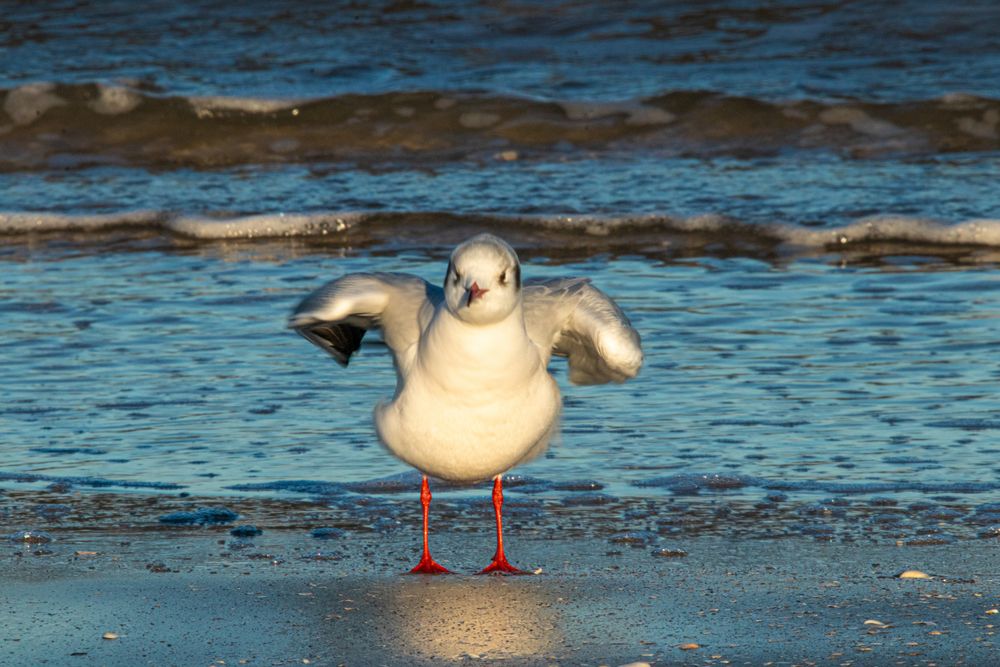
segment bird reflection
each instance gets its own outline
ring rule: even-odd
[[[441,578],[402,581],[387,591],[385,603],[391,611],[392,624],[383,627],[392,636],[385,639],[396,644],[402,653],[427,658],[450,660],[468,656],[495,658],[541,655],[552,650],[563,638],[557,624],[556,596],[542,589],[537,582],[524,579],[511,580],[490,577],[476,580]]]

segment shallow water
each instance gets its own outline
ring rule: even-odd
[[[405,471],[375,441],[370,409],[395,386],[391,360],[370,338],[346,371],[283,327],[296,301],[326,280],[354,270],[408,271],[438,282],[452,245],[482,229],[502,234],[520,250],[526,276],[586,275],[620,302],[643,337],[647,363],[638,379],[621,386],[567,387],[561,362],[553,365],[566,396],[562,436],[546,457],[516,470],[511,492],[538,495],[548,509],[671,499],[755,503],[776,492],[806,509],[831,495],[865,503],[879,495],[895,501],[987,505],[999,492],[1000,358],[999,89],[992,3],[951,8],[914,2],[901,9],[791,3],[756,11],[737,3],[694,3],[667,10],[632,2],[614,19],[586,4],[553,12],[529,5],[483,6],[461,22],[447,6],[404,5],[342,12],[281,12],[250,2],[220,14],[192,3],[154,5],[142,13],[85,5],[70,13],[57,3],[11,10],[0,36],[0,368],[0,487],[22,489],[68,480],[70,486],[264,497],[400,491],[414,482],[408,477],[377,486],[341,487]],[[877,40],[856,28],[884,25]]]
[[[793,258],[782,267],[748,258],[704,258],[666,263],[625,256],[556,263],[541,256],[526,260],[525,276],[587,275],[621,302],[642,335],[648,362],[639,379],[621,386],[567,387],[562,441],[543,459],[517,472],[562,481],[597,478],[615,493],[640,493],[629,485],[672,474],[713,473],[819,484],[929,484],[928,490],[959,491],[978,483],[995,490],[999,399],[994,389],[1000,375],[993,353],[997,346],[1000,286],[989,268],[956,269],[936,261],[905,258],[897,267],[861,268]],[[346,371],[283,328],[283,317],[301,296],[332,275],[374,269],[411,272],[436,281],[444,259],[413,251],[386,256],[346,251],[342,257],[304,254],[275,243],[269,259],[215,245],[184,252],[142,251],[91,253],[7,263],[9,280],[2,290],[5,418],[9,438],[4,469],[53,475],[79,475],[180,484],[194,493],[218,493],[235,484],[278,479],[362,480],[405,469],[375,443],[370,412],[376,401],[391,394],[395,374],[385,349],[369,342]]]

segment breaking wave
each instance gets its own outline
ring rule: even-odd
[[[509,232],[530,232],[534,243],[544,247],[547,239],[557,245],[588,244],[595,238],[610,237],[623,243],[673,235],[693,235],[719,241],[752,241],[806,248],[831,248],[874,243],[897,243],[930,247],[967,246],[1000,247],[1000,219],[978,219],[949,224],[922,218],[890,215],[863,218],[848,224],[814,227],[782,223],[750,223],[717,214],[685,217],[656,214],[609,216],[587,215],[492,215],[437,212],[341,212],[298,214],[263,214],[232,217],[206,217],[174,214],[161,211],[137,211],[109,214],[77,215],[42,212],[0,212],[0,235],[6,235],[8,242],[17,242],[21,236],[39,234],[72,235],[119,230],[138,232],[154,231],[201,241],[294,238],[351,243],[376,242],[406,231],[467,232],[485,228]]]
[[[445,161],[472,157],[511,160],[554,151],[657,151],[672,155],[772,155],[791,150],[827,150],[852,158],[1000,150],[1000,100],[959,94],[912,102],[821,101],[809,100],[775,101],[700,91],[675,91],[641,99],[610,102],[555,100],[443,91],[348,94],[321,99],[279,99],[158,95],[131,87],[96,84],[61,85],[39,82],[0,92],[0,171],[45,169],[67,164],[124,164],[136,166],[217,168],[237,165],[326,161],[374,162],[420,160]]]

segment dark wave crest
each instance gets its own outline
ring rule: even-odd
[[[936,99],[900,103],[796,101],[780,102],[708,92],[670,92],[644,99],[615,102],[552,101],[471,93],[413,92],[339,96],[313,100],[160,96],[130,88],[95,84],[60,85],[35,83],[0,92],[0,170],[13,171],[93,164],[210,168],[249,164],[336,161],[362,163],[447,161],[472,158],[511,160],[584,151],[649,151],[672,155],[770,155],[791,150],[832,151],[850,158],[1000,150],[1000,100],[956,94]]]

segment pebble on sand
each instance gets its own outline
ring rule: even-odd
[[[906,570],[899,573],[896,577],[902,579],[927,579],[932,578],[927,573],[917,570]]]
[[[682,650],[695,650],[701,648],[699,644],[692,642],[687,643],[679,644],[678,648]]]
[[[103,639],[108,640],[115,640],[119,639],[119,635],[117,633],[111,632],[105,632],[102,636]]]

